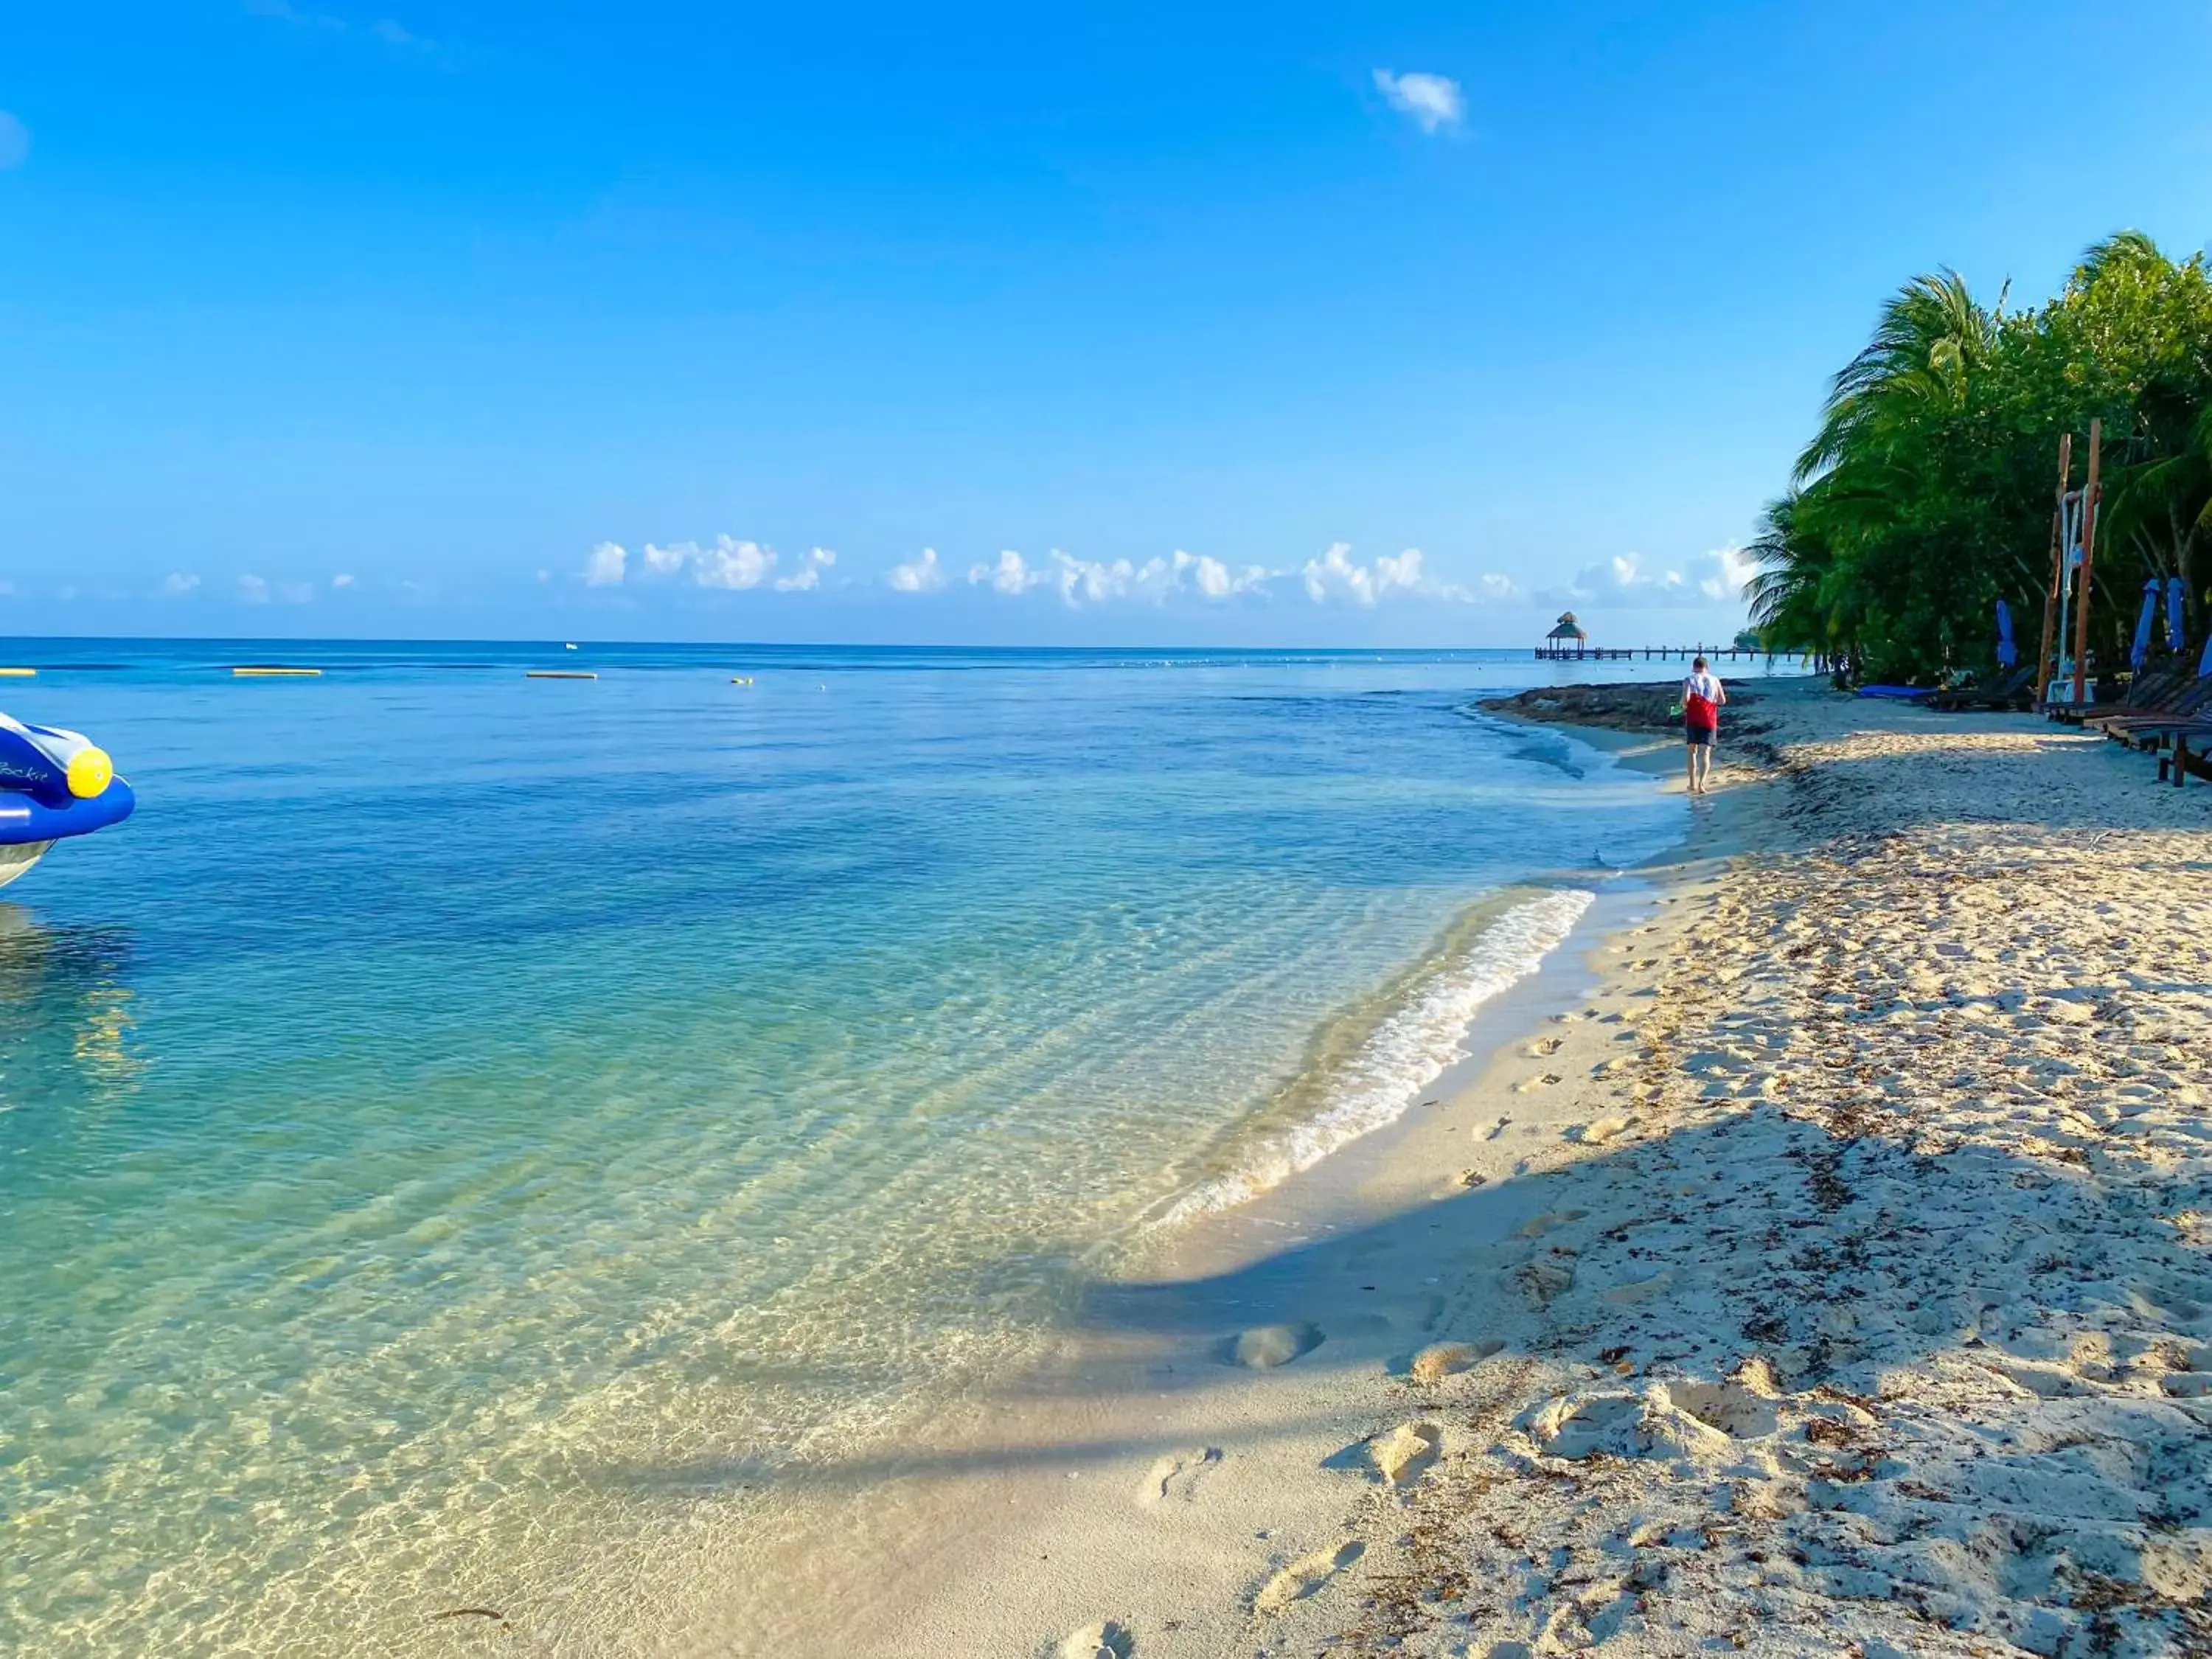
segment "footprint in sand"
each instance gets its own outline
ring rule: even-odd
[[[1147,1474],[1139,1495],[1140,1503],[1148,1508],[1169,1501],[1193,1501],[1199,1482],[1222,1462],[1224,1454],[1219,1448],[1193,1448],[1169,1453],[1158,1459]]]
[[[1525,1056],[1534,1058],[1548,1057],[1559,1052],[1564,1042],[1564,1038],[1558,1036],[1549,1036],[1534,1041],[1527,1045],[1522,1051]]]
[[[1073,1632],[1051,1650],[1053,1659],[1129,1659],[1137,1652],[1134,1634],[1120,1624],[1110,1620]]]
[[[1408,1364],[1407,1375],[1418,1384],[1432,1385],[1454,1374],[1469,1369],[1504,1347],[1498,1339],[1486,1339],[1475,1342],[1447,1341],[1432,1344],[1416,1353]]]
[[[1325,1339],[1321,1328],[1309,1322],[1261,1327],[1244,1332],[1229,1341],[1223,1356],[1227,1363],[1253,1370],[1271,1370],[1292,1362],[1317,1347]]]
[[[1402,1424],[1387,1434],[1372,1437],[1365,1444],[1367,1462],[1385,1483],[1401,1488],[1411,1487],[1433,1465],[1440,1453],[1442,1433],[1434,1425],[1424,1421]]]
[[[1619,1137],[1633,1125],[1634,1119],[1624,1116],[1606,1116],[1567,1132],[1567,1138],[1581,1145],[1595,1146],[1604,1144]]]
[[[1255,1596],[1255,1613],[1266,1614],[1279,1612],[1294,1602],[1312,1596],[1326,1586],[1340,1572],[1358,1560],[1364,1553],[1364,1544],[1349,1540],[1334,1550],[1319,1551],[1294,1561],[1273,1575]]]
[[[1668,1403],[1710,1428],[1735,1438],[1757,1438],[1775,1433],[1778,1424],[1776,1402],[1740,1385],[1726,1382],[1693,1382],[1679,1381],[1663,1384],[1658,1393]]]
[[[1500,1116],[1487,1130],[1481,1133],[1481,1138],[1486,1140],[1495,1140],[1512,1121],[1509,1116]]]
[[[1589,1212],[1577,1208],[1564,1208],[1559,1210],[1546,1212],[1533,1217],[1518,1229],[1516,1236],[1524,1239],[1536,1239],[1559,1227],[1585,1218]]]

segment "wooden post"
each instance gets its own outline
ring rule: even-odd
[[[2062,434],[2059,448],[2059,465],[2051,532],[2051,572],[2047,595],[2037,678],[2036,703],[2039,708],[2047,703],[2051,680],[2054,673],[2053,650],[2059,600],[2065,577],[2066,549],[2063,544],[2064,499],[2070,477],[2072,433]]]
[[[2074,704],[2078,708],[2087,705],[2087,651],[2092,592],[2095,521],[2099,505],[2101,419],[2093,419],[2090,428],[2087,477],[2081,503],[2081,567],[2075,601],[2078,609],[2075,621]]]

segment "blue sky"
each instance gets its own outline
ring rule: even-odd
[[[2092,239],[2133,225],[2185,253],[2212,235],[2212,9],[2203,4],[1833,7],[1688,4],[814,7],[381,0],[23,1],[0,26],[0,631],[1033,642],[1522,644],[1571,603],[1606,637],[1633,643],[1732,629],[1729,562],[1887,290],[1938,264],[2039,298]]]

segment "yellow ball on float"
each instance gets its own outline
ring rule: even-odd
[[[96,746],[88,744],[71,756],[66,767],[66,782],[71,794],[79,799],[92,799],[102,794],[112,782],[114,775],[112,759],[106,752]]]

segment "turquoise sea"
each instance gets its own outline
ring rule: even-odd
[[[1476,695],[1538,681],[1523,653],[1221,653],[16,641],[0,651],[41,676],[0,684],[0,709],[92,734],[140,793],[130,823],[58,849],[0,897],[0,1651],[58,1656],[416,1653],[440,1610],[496,1604],[550,1651],[653,1651],[656,1577],[710,1557],[715,1531],[759,1523],[758,1495],[896,1437],[940,1402],[1035,1357],[1082,1287],[1197,1209],[1231,1204],[1402,1111],[1455,1053],[1481,1001],[1555,949],[1604,873],[1679,837],[1684,805],[1563,735],[1506,728],[1470,711]],[[318,679],[236,681],[230,664],[319,665]],[[596,670],[597,681],[526,680],[538,667]]]

